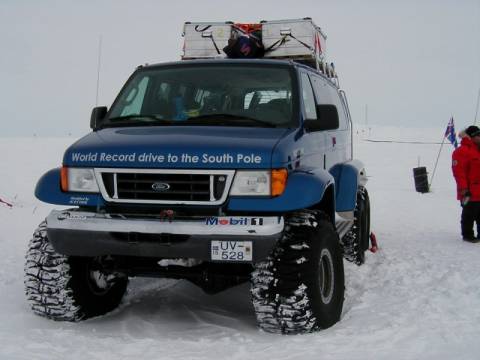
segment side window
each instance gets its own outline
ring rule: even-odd
[[[311,75],[313,76],[310,76],[314,90],[315,95],[317,103],[322,105],[329,104],[333,104],[331,96],[331,94],[328,89],[329,85],[321,78],[317,76]]]
[[[351,123],[349,119],[349,115],[347,105],[344,99],[340,97],[340,93],[339,96],[340,107],[339,108],[339,113],[340,129],[346,129],[350,128]]]
[[[123,101],[127,104],[120,115],[123,116],[133,115],[140,114],[144,99],[145,94],[149,81],[149,77],[143,77],[137,86],[133,87],[126,97]]]
[[[339,128],[340,130],[344,130],[348,128],[348,120],[343,103],[337,90],[331,86],[329,86],[329,90],[331,94],[332,100],[333,98],[333,103],[336,107],[338,112],[339,118]]]
[[[311,76],[313,86],[315,93],[316,100],[318,104],[330,105],[334,105],[337,109],[339,117],[339,129],[343,130],[348,128],[348,120],[343,103],[338,92],[334,86],[330,84],[325,80],[318,76]]]
[[[317,118],[316,107],[314,95],[310,82],[308,75],[305,73],[301,73],[302,93],[305,113],[306,115],[306,119],[311,120],[309,119],[316,120]]]

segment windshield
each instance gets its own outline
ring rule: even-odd
[[[102,126],[155,125],[208,125],[274,127],[291,127],[294,123],[292,113],[292,77],[290,68],[282,67],[236,64],[195,65],[167,67],[141,71],[131,78],[114,103],[108,117]]]

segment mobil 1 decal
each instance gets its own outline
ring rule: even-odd
[[[211,226],[224,226],[228,225],[235,226],[262,226],[264,221],[261,217],[254,218],[242,217],[210,217],[205,220],[205,224]]]

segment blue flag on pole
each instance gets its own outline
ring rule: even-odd
[[[445,132],[445,136],[452,144],[456,149],[458,146],[455,130],[453,117],[452,116],[448,124]]]

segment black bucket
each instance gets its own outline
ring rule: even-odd
[[[428,193],[429,191],[428,177],[426,167],[416,167],[418,168],[413,168],[413,170],[415,186],[416,191],[422,193]]]

